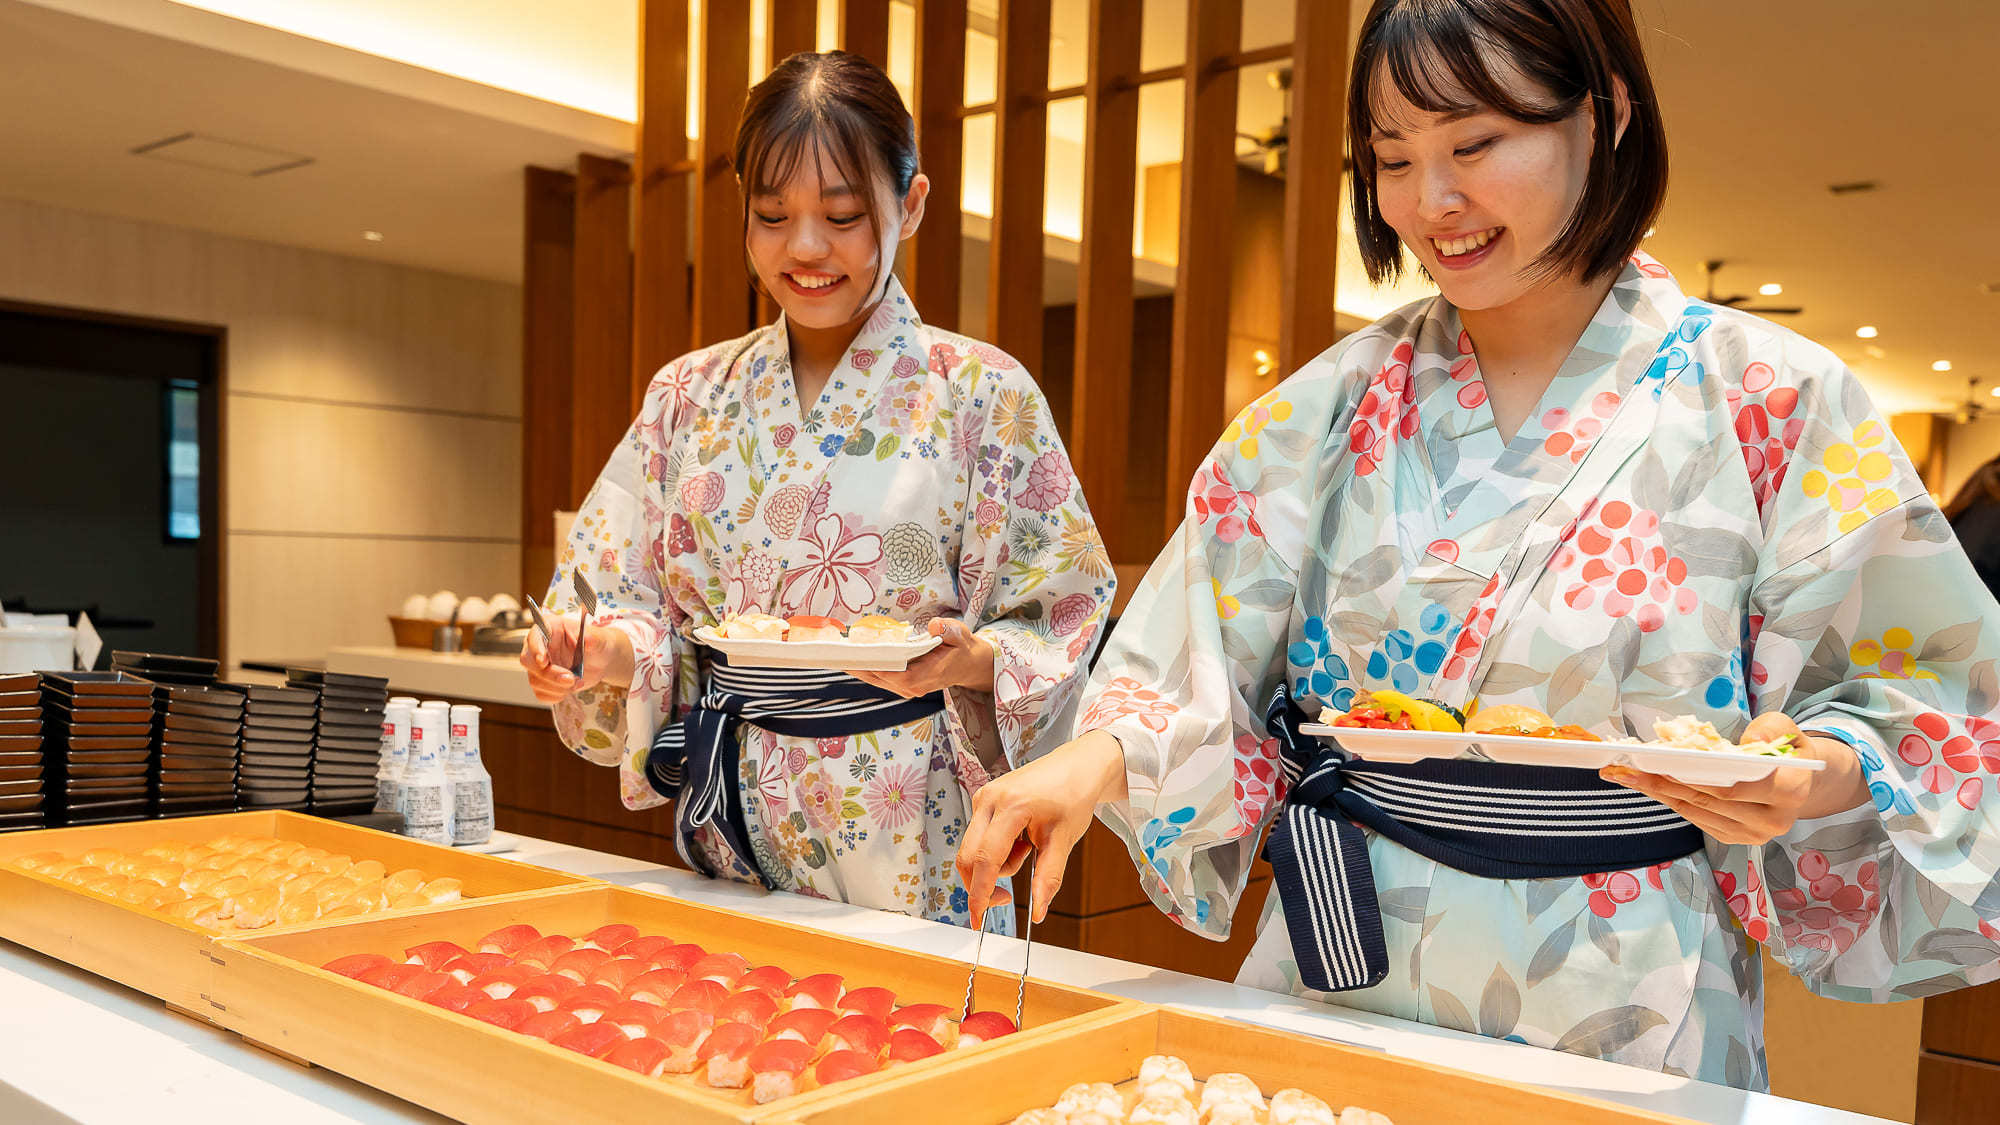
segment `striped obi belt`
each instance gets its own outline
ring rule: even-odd
[[[1624,870],[1678,859],[1702,848],[1703,833],[1671,809],[1635,791],[1611,784],[1590,770],[1451,759],[1398,764],[1353,760],[1297,729],[1307,718],[1281,686],[1267,712],[1268,728],[1280,742],[1288,791],[1266,846],[1301,981],[1316,991],[1346,991],[1375,986],[1387,975],[1388,959],[1363,826],[1435,862],[1475,875],[1501,879],[1568,877]]]
[[[911,722],[933,715],[945,707],[942,694],[907,699],[836,671],[732,667],[722,653],[704,649],[701,663],[708,670],[702,698],[680,721],[664,726],[656,736],[645,770],[654,790],[676,799],[676,844],[678,852],[695,870],[716,877],[694,844],[694,831],[709,826],[768,889],[772,884],[753,855],[744,815],[738,773],[740,759],[739,726],[746,721],[780,736],[822,739],[846,737]]]

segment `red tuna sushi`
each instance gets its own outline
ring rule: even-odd
[[[577,948],[556,958],[550,966],[550,972],[570,979],[580,984],[589,981],[597,969],[610,960],[612,956],[600,949],[590,948]]]
[[[908,1063],[942,1053],[944,1049],[937,1039],[923,1031],[908,1026],[894,1030],[889,1039],[887,1061],[891,1064]]]
[[[979,1011],[971,1013],[961,1022],[955,1047],[968,1047],[1014,1033],[1017,1029],[1011,1018],[1001,1013],[993,1011]]]
[[[405,964],[418,964],[427,969],[435,971],[443,971],[451,962],[466,955],[467,951],[453,942],[435,941],[407,948]]]
[[[538,965],[546,970],[560,957],[574,948],[574,940],[564,935],[549,935],[536,940],[518,950],[514,955],[515,963]]]
[[[762,1034],[758,1028],[745,1024],[718,1024],[697,1052],[697,1059],[707,1065],[703,1080],[711,1087],[739,1089],[747,1085],[750,1077],[747,1055],[761,1042]]]
[[[510,957],[542,936],[535,927],[525,924],[516,924],[497,929],[484,936],[480,941],[479,951],[504,954]]]
[[[550,1040],[553,1045],[592,1057],[601,1057],[629,1041],[619,1029],[602,1023],[588,1023],[561,1033]]]
[[[767,1104],[798,1092],[801,1077],[814,1056],[814,1047],[795,1039],[767,1040],[752,1050],[747,1060],[752,1077],[752,1095],[755,1104]]]
[[[815,1008],[832,1010],[837,1007],[844,985],[844,978],[837,974],[828,973],[809,976],[794,982],[787,988],[785,994],[792,1008]]]
[[[378,954],[355,954],[337,958],[324,964],[322,969],[353,979],[359,979],[370,972],[393,964],[388,957]]]
[[[652,1078],[658,1078],[663,1072],[663,1066],[669,1055],[669,1048],[660,1041],[648,1038],[639,1038],[615,1047],[602,1056],[606,1062],[628,1069]]]
[[[581,948],[588,948],[612,952],[640,936],[637,927],[623,923],[601,926],[587,934],[579,944]]]
[[[778,1002],[767,992],[756,989],[745,989],[732,994],[715,1010],[718,1023],[726,1022],[747,1023],[763,1031],[778,1013]]]
[[[820,1085],[827,1085],[875,1072],[880,1067],[874,1056],[852,1051],[835,1051],[821,1059],[815,1069],[815,1077]]]
[[[513,1029],[522,1034],[551,1041],[561,1034],[584,1026],[573,1013],[561,1011],[543,1011],[531,1016]]]
[[[443,967],[443,971],[454,977],[460,984],[470,984],[474,978],[512,964],[504,954],[470,953],[455,959]]]
[[[628,999],[664,1004],[686,983],[685,974],[674,970],[656,969],[643,974],[632,981],[624,991],[624,996]]]
[[[537,1014],[536,1009],[525,1001],[507,999],[491,999],[469,1006],[463,1014],[487,1023],[513,1031],[529,1018]]]
[[[790,1038],[815,1046],[821,1042],[831,1024],[840,1018],[834,1011],[821,1008],[796,1008],[775,1017],[766,1028],[767,1041]]]

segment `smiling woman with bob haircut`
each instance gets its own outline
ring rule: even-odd
[[[1927,995],[2000,976],[1999,611],[1857,380],[1824,348],[1753,316],[1689,298],[1639,244],[1665,196],[1667,139],[1626,0],[1378,0],[1358,37],[1349,103],[1356,229],[1371,277],[1392,277],[1412,259],[1442,290],[1351,335],[1242,412],[1191,482],[1185,521],[1147,576],[1094,671],[1077,739],[980,791],[959,860],[975,899],[1038,848],[1032,910],[1043,911],[1094,812],[1123,837],[1152,902],[1197,934],[1224,939],[1262,841],[1276,876],[1241,983],[1741,1087],[1765,1087],[1760,946],[1820,995],[1866,1002]],[[1402,765],[1354,759],[1297,729],[1326,715],[1361,722],[1368,707],[1445,726],[1444,711],[1525,715],[1608,739],[1653,737],[1655,721],[1692,718],[1733,741],[1783,739],[1821,771],[1787,768],[1729,787],[1701,787],[1650,774],[1437,759]]]

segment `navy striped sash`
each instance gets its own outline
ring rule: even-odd
[[[767,888],[773,885],[753,855],[743,811],[737,767],[740,761],[739,727],[744,721],[785,737],[837,738],[878,730],[925,718],[944,709],[941,693],[908,699],[835,671],[731,667],[721,652],[703,651],[708,673],[703,697],[679,722],[666,725],[656,736],[645,767],[648,780],[658,793],[676,799],[676,849],[696,871],[715,877],[692,841],[696,829],[710,826]]]
[[[1702,848],[1703,833],[1672,810],[1642,794],[1604,781],[1592,770],[1457,760],[1394,764],[1350,759],[1296,729],[1307,718],[1280,686],[1267,711],[1268,729],[1280,742],[1289,791],[1266,845],[1302,984],[1317,991],[1346,991],[1374,986],[1387,975],[1388,962],[1364,826],[1435,862],[1482,877],[1508,879],[1568,877],[1630,869],[1680,858]]]

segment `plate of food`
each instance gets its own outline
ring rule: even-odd
[[[1318,723],[1300,725],[1301,733],[1333,740],[1343,750],[1365,760],[1404,763],[1434,758],[1456,758],[1473,749],[1496,763],[1593,769],[1616,765],[1668,777],[1693,785],[1720,786],[1763,779],[1779,768],[1823,770],[1824,762],[1796,756],[1786,741],[1737,743],[1723,737],[1712,724],[1689,715],[1655,721],[1652,741],[1606,740],[1581,727],[1557,724],[1536,709],[1518,705],[1500,705],[1477,711],[1469,719],[1446,704],[1387,691],[1360,694],[1345,712],[1326,710]]]
[[[834,619],[821,616],[778,617],[760,613],[735,615],[714,626],[698,627],[693,634],[699,642],[725,654],[732,665],[743,667],[878,671],[903,671],[917,658],[936,648],[943,641],[909,624],[881,615],[867,615],[845,625]]]

